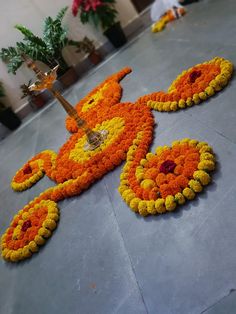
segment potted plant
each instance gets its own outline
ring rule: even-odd
[[[72,7],[72,12],[75,17],[79,12],[81,22],[84,24],[87,23],[92,23],[96,28],[101,27],[103,33],[116,48],[123,46],[127,41],[127,40],[119,22],[116,19],[118,13],[114,6],[116,1],[114,0],[74,0]]]
[[[73,67],[69,67],[64,58],[62,53],[64,48],[67,46],[72,46],[79,47],[82,43],[79,41],[75,41],[68,38],[66,29],[62,25],[62,20],[66,12],[67,8],[67,7],[61,9],[55,19],[48,17],[45,19],[42,38],[38,37],[27,28],[24,26],[18,24],[14,27],[24,35],[23,42],[17,42],[15,47],[2,48],[0,52],[0,58],[7,63],[8,71],[10,73],[16,74],[16,72],[23,62],[21,55],[23,53],[34,59],[42,62],[52,68],[59,63],[59,69],[58,73],[64,86],[68,86],[69,85],[78,79],[78,75]]]
[[[4,125],[11,130],[15,130],[21,123],[21,121],[18,116],[14,113],[10,107],[6,107],[0,100],[0,122]],[[4,87],[3,86],[2,82],[0,82],[0,98],[4,97],[5,95]]]
[[[37,109],[42,107],[45,105],[47,101],[45,97],[44,97],[42,92],[31,91],[29,88],[32,83],[31,79],[28,83],[29,84],[24,84],[20,85],[20,90],[21,88],[22,94],[21,99],[28,97],[28,100],[31,106],[35,109]]]
[[[102,61],[102,57],[100,53],[95,49],[95,46],[92,40],[91,41],[88,37],[84,37],[83,39],[78,46],[77,52],[83,52],[88,53],[88,58],[92,64],[96,65],[100,63]]]

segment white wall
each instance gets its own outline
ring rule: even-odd
[[[1,14],[0,25],[0,48],[5,48],[9,46],[14,46],[17,41],[22,41],[22,36],[20,32],[14,28],[14,24],[22,24],[29,28],[36,34],[40,36],[42,35],[42,27],[45,17],[50,16],[55,17],[60,9],[65,6],[71,6],[72,0],[58,0],[54,1],[42,0],[14,0],[6,1],[0,0],[0,10]],[[11,106],[15,110],[23,105],[25,101],[20,99],[21,95],[19,85],[26,83],[32,77],[32,73],[24,65],[19,69],[15,75],[7,73],[6,65],[0,60],[0,79],[4,84],[6,90],[8,101]],[[65,16],[64,23],[68,29],[68,36],[78,41],[86,35],[95,41],[97,45],[98,45],[106,40],[102,34],[89,25],[82,25],[80,22],[78,17],[73,17],[69,8]],[[119,19],[123,27],[137,17],[137,13],[130,0],[117,0],[117,7],[119,14]],[[66,48],[64,52],[65,58],[69,64],[77,64],[84,55],[78,55],[71,49]]]

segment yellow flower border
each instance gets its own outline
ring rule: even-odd
[[[46,207],[48,212],[46,218],[43,223],[34,239],[28,243],[28,244],[21,248],[15,249],[9,249],[7,243],[7,235],[9,228],[5,232],[1,238],[2,257],[7,261],[16,262],[26,259],[32,256],[32,254],[38,252],[40,246],[41,246],[45,243],[47,238],[51,237],[53,231],[56,227],[59,219],[59,211],[55,202],[50,200],[43,200],[37,204],[31,205],[30,203],[27,205],[15,215],[10,225],[12,228],[14,224],[14,220],[21,218],[18,223],[14,228],[13,236],[11,237],[17,236],[21,229],[23,222],[29,219],[31,214],[37,211],[41,206]]]
[[[39,154],[41,156],[36,156],[30,160],[27,164],[31,165],[35,164],[39,167],[38,171],[27,179],[21,182],[17,182],[16,178],[23,170],[26,164],[21,167],[16,173],[11,182],[11,186],[14,191],[20,192],[25,190],[31,187],[36,183],[44,176],[45,170],[47,170],[44,159],[43,160],[44,156],[50,156],[50,160],[53,166],[54,164],[55,166],[56,158],[57,154],[53,151],[49,150],[45,150]]]
[[[168,112],[175,111],[196,105],[203,101],[204,101],[211,97],[216,93],[223,89],[228,83],[232,75],[233,71],[233,64],[228,60],[219,57],[215,57],[215,58],[209,61],[202,63],[203,64],[215,64],[220,66],[221,70],[220,74],[215,77],[209,84],[207,88],[203,91],[197,94],[193,94],[193,96],[186,99],[181,99],[177,101],[168,101],[162,102],[150,99],[148,101],[148,97],[152,98],[152,94],[140,97],[138,100],[138,103],[145,103],[151,108],[158,111],[163,112]],[[169,95],[175,90],[175,85],[180,78],[187,73],[193,71],[193,66],[187,70],[183,71],[172,83],[168,90]],[[194,67],[199,65],[199,64]]]
[[[124,201],[130,206],[131,210],[143,216],[159,214],[172,211],[179,205],[184,204],[186,200],[191,200],[195,198],[196,194],[202,191],[204,186],[208,185],[211,180],[209,173],[215,169],[215,157],[212,148],[205,142],[201,142],[191,139],[181,139],[183,140],[173,142],[171,148],[178,144],[187,143],[191,146],[199,148],[200,160],[198,164],[198,169],[194,172],[193,177],[189,182],[188,187],[184,188],[181,193],[177,193],[175,196],[171,195],[167,196],[166,199],[160,198],[156,200],[144,200],[136,196],[134,191],[130,188],[128,178],[129,171],[132,165],[132,161],[138,149],[138,144],[134,141],[132,146],[128,152],[129,158],[123,169],[122,173],[120,176],[120,182],[119,191]],[[170,148],[167,146],[159,147],[155,150],[157,155],[167,148]],[[148,153],[145,160],[141,158],[140,165],[144,165],[147,160],[152,154]],[[138,136],[142,136],[141,132]]]

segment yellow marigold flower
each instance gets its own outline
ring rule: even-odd
[[[27,220],[29,217],[30,216],[28,212],[24,212],[22,215],[22,219],[25,220]]]
[[[147,209],[148,213],[153,214],[153,215],[157,213],[157,211],[155,207],[155,201],[153,200],[151,200],[147,202]]]
[[[163,147],[162,146],[158,146],[155,151],[157,155],[160,155],[163,151]]]
[[[178,106],[181,108],[185,108],[186,107],[186,103],[184,99],[180,99],[178,103]]]
[[[135,160],[134,159],[133,153],[132,155],[128,155],[126,158],[126,160],[131,161]]]
[[[202,188],[203,190],[201,183],[200,185],[199,181],[194,180],[190,180],[189,182],[189,186],[193,191],[198,193],[202,191]]]
[[[178,140],[172,142],[172,147],[173,147],[180,144],[180,141]]]
[[[151,189],[156,186],[155,182],[153,180],[149,179],[146,179],[141,182],[141,187],[145,189]]]
[[[3,248],[1,254],[2,258],[6,259],[6,256],[9,251],[9,249],[5,248]]]
[[[149,152],[146,156],[146,158],[148,161],[155,156],[154,154],[150,153]]]
[[[155,206],[156,210],[159,214],[167,212],[166,211],[165,204],[165,200],[161,198],[157,199],[155,202]]]
[[[200,156],[200,160],[202,161],[203,160],[210,160],[214,162],[215,160],[215,159],[214,155],[208,152],[204,152],[206,153],[202,153]]]
[[[120,176],[121,181],[123,179],[127,179],[128,176],[127,173],[122,173]]]
[[[209,145],[205,145],[204,146],[203,145],[199,151],[201,155],[203,153],[206,152],[212,153],[212,149]]]
[[[208,97],[206,93],[204,92],[200,92],[199,94],[199,98],[202,100],[206,100]]]
[[[175,195],[175,199],[178,204],[181,205],[185,203],[185,198],[182,193],[178,193]]]
[[[37,245],[43,245],[45,243],[45,239],[41,236],[40,235],[36,235],[34,239],[34,240]]]
[[[32,252],[37,252],[39,249],[36,243],[34,242],[36,241],[31,241],[28,245],[29,250]]]
[[[39,229],[38,234],[43,237],[47,238],[51,236],[51,231],[43,227]]]
[[[189,138],[185,138],[181,140],[180,143],[184,144],[185,143],[189,143],[190,139]]]
[[[27,247],[26,245],[24,248],[23,246],[22,253],[22,258],[27,258],[31,257],[32,253],[29,249],[28,245]]]
[[[183,193],[184,196],[189,200],[190,200],[194,199],[195,195],[194,191],[193,190],[189,188],[185,188],[182,193]]]
[[[49,220],[48,218],[44,221],[42,226],[45,228],[47,228],[52,231],[53,230],[56,228],[56,222],[54,220],[50,219]]]
[[[138,198],[133,198],[130,203],[130,207],[134,212],[138,212],[138,208],[139,202],[142,200]]]
[[[171,102],[169,101],[167,102],[165,102],[163,106],[163,110],[168,112],[169,111],[170,111]]]
[[[122,196],[122,194],[127,188],[128,187],[124,185],[120,185],[118,189],[119,192]]]
[[[13,262],[17,262],[19,260],[20,256],[20,254],[16,251],[12,251],[10,256],[10,260]]]
[[[175,100],[174,102],[171,102],[170,107],[170,108],[172,111],[176,111],[178,108],[178,104]]]
[[[131,190],[130,189],[126,189],[122,194],[122,198],[124,198],[125,199],[128,194],[129,194]]]
[[[132,192],[128,194],[125,199],[126,203],[129,205],[132,199],[135,198],[135,194]]]
[[[8,250],[6,253],[5,258],[6,260],[10,260],[11,258],[11,256],[12,250]]]
[[[198,169],[201,170],[211,171],[215,169],[215,163],[211,160],[202,160],[204,161],[200,161],[200,163],[198,165]]]
[[[209,175],[209,174],[202,170],[197,170],[199,171],[195,171],[193,175],[193,176],[195,180],[199,180],[202,185],[208,185],[210,183],[211,179]]]
[[[150,99],[147,103],[147,106],[151,107],[151,108],[155,106],[155,102],[151,100]]]
[[[159,103],[157,104],[158,108],[157,106],[158,110],[158,111],[162,112],[163,110],[163,103]]]
[[[141,159],[140,164],[140,165],[145,166],[146,165],[148,161],[145,159]]]
[[[167,211],[172,211],[176,208],[176,204],[174,196],[170,195],[169,194],[166,198],[165,202],[165,206]]]
[[[206,142],[200,142],[197,144],[197,148],[200,149],[204,146],[208,145],[208,143]]]
[[[140,173],[136,175],[137,180],[140,182],[144,179],[144,173]]]
[[[191,140],[189,140],[189,146],[194,147],[196,147],[198,143],[198,141],[193,139]]]
[[[138,205],[138,207],[139,213],[143,216],[147,216],[148,214],[147,208],[147,204],[146,201],[140,201]]]
[[[209,97],[210,95],[210,97],[214,95],[215,93],[214,89],[210,86],[209,86],[205,89],[205,93],[206,92]]]
[[[48,217],[46,218],[51,219],[57,222],[59,219],[59,215],[54,213],[51,213],[46,216]]]
[[[193,101],[192,101],[191,97],[188,97],[186,101],[186,105],[189,107],[191,107],[193,105]]]
[[[157,102],[153,102],[152,104],[152,108],[158,111],[158,103]]]
[[[200,99],[198,94],[194,94],[193,97],[194,104],[196,104],[196,105],[200,103]]]

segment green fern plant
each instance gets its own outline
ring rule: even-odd
[[[25,26],[17,24],[15,27],[18,30],[24,35],[23,42],[17,42],[15,47],[2,48],[0,52],[0,57],[3,61],[7,63],[8,71],[10,73],[16,74],[16,72],[23,62],[21,55],[23,53],[29,56],[34,60],[38,60],[46,64],[51,68],[58,64],[59,64],[59,75],[63,74],[68,68],[67,64],[63,57],[62,52],[63,48],[67,46],[74,46],[78,48],[81,47],[81,42],[77,41],[71,40],[67,37],[67,33],[66,29],[62,25],[62,20],[66,12],[67,6],[59,11],[55,19],[48,17],[44,20],[43,37],[41,38],[37,36],[27,28]]]

